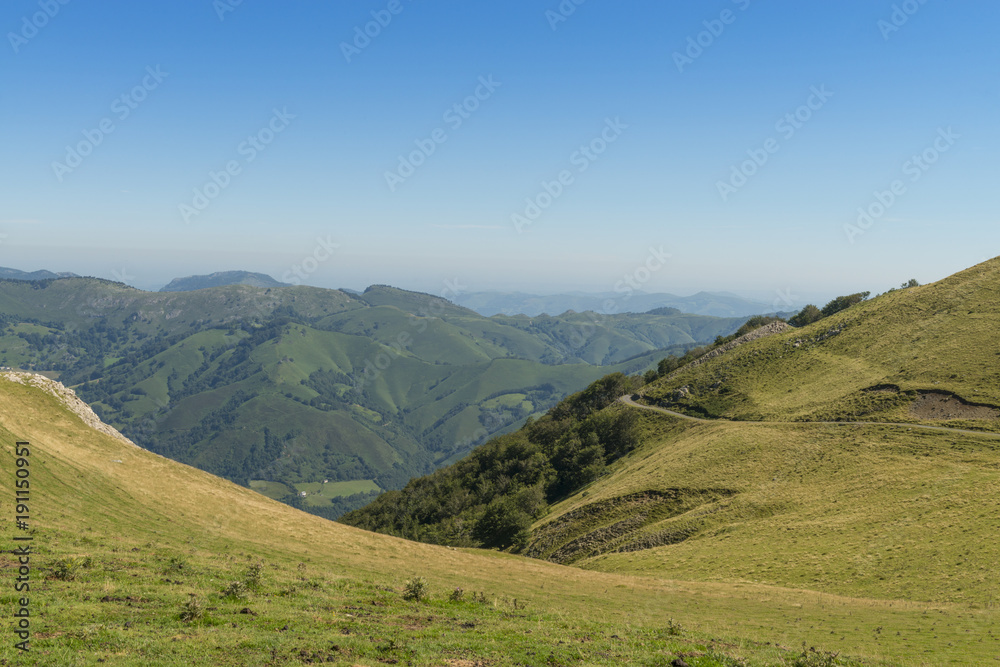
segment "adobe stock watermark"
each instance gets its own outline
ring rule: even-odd
[[[390,25],[394,17],[399,15],[405,8],[401,0],[390,0],[384,9],[371,11],[372,20],[367,22],[362,26],[355,26],[352,42],[341,42],[339,47],[348,64],[352,62],[352,58],[362,53],[382,31]]]
[[[445,143],[449,138],[448,130],[443,127],[438,127],[425,138],[414,140],[415,149],[405,155],[398,155],[398,164],[395,170],[383,172],[389,191],[393,192],[410,177],[437,151],[438,146]],[[448,108],[442,115],[442,120],[451,131],[457,131],[485,101],[491,98],[497,88],[502,87],[502,82],[495,81],[492,74],[478,77],[478,84],[472,94]]]
[[[760,148],[752,148],[747,150],[748,159],[737,165],[732,165],[728,181],[717,180],[716,187],[723,202],[727,202],[730,196],[747,184],[748,180],[754,176],[783,145],[778,139],[771,137],[766,140]],[[812,118],[814,113],[822,108],[834,94],[826,89],[825,85],[810,87],[810,94],[805,103],[777,120],[774,127],[780,134],[783,140],[788,141]]]
[[[644,263],[639,265],[630,273],[625,274],[622,279],[615,284],[613,289],[615,293],[623,294],[625,299],[629,298],[651,279],[652,275],[665,267],[672,255],[663,251],[662,244],[658,249],[651,246],[648,249],[648,255]],[[614,305],[614,300],[609,300],[604,303],[606,313],[614,313],[613,309],[608,308],[609,304]]]
[[[233,178],[242,173],[243,167],[253,162],[289,125],[296,115],[289,113],[286,107],[281,110],[275,108],[269,121],[255,133],[247,136],[236,148],[236,152],[244,160],[230,159],[219,172],[210,171],[206,182],[200,187],[194,188],[191,202],[178,204],[180,214],[185,223],[189,223],[192,217],[200,215],[223,191],[231,185]]]
[[[213,7],[220,21],[221,22],[225,20],[227,14],[235,11],[243,2],[243,0],[213,0]]]
[[[648,246],[646,259],[631,271],[624,274],[622,278],[614,284],[612,291],[623,296],[604,300],[602,304],[603,314],[589,311],[590,321],[584,324],[575,325],[569,336],[569,344],[572,349],[579,349],[585,346],[587,342],[596,332],[598,327],[602,326],[607,316],[615,314],[620,309],[619,298],[626,301],[651,280],[653,275],[664,268],[672,257],[670,253],[665,252],[662,245],[658,248]]]
[[[469,436],[456,440],[451,452],[452,457],[453,455],[469,451],[486,441],[490,435],[511,424],[516,420],[514,416],[504,411],[496,410],[487,410],[482,412],[481,425]]]
[[[776,296],[772,303],[772,307],[775,312],[779,312],[782,308],[794,308],[799,298],[798,296],[792,294],[791,288],[785,288],[784,290],[778,289],[774,291]]]
[[[413,343],[416,336],[424,333],[428,328],[428,319],[442,316],[447,306],[443,303],[462,293],[467,288],[459,283],[458,279],[444,281],[444,289],[439,299],[428,294],[425,304],[419,308],[417,314],[409,314],[408,320],[412,331],[403,330],[388,344],[382,344],[386,349],[371,357],[366,357],[361,372],[352,375],[352,383],[356,389],[361,390],[366,385],[378,379],[391,365],[393,361],[403,355]]]
[[[540,184],[541,189],[535,196],[526,198],[524,210],[511,214],[512,223],[517,233],[522,233],[525,227],[529,226],[538,220],[543,212],[549,208],[575,181],[574,172],[568,168],[559,172],[552,181],[543,180]],[[572,153],[569,158],[570,165],[576,168],[576,173],[582,174],[614,143],[629,126],[616,117],[615,119],[607,118],[603,129],[595,138]]]
[[[693,36],[688,36],[686,47],[681,51],[675,51],[672,55],[673,61],[679,72],[683,74],[685,67],[693,64],[709,48],[720,38],[725,31],[727,26],[732,25],[739,15],[731,9],[724,9],[717,18],[703,21],[702,25],[706,28]],[[739,11],[744,11],[751,5],[751,0],[732,0],[733,4],[737,5]]]
[[[118,282],[125,284],[131,284],[131,282],[135,280],[135,276],[128,274],[127,268],[123,266],[120,270],[112,269],[111,273],[114,279]]]
[[[99,121],[96,128],[82,130],[83,139],[74,145],[67,145],[63,161],[53,161],[51,166],[58,182],[62,183],[65,177],[81,165],[86,157],[92,154],[96,148],[104,142],[105,138],[116,130],[115,117],[119,123],[125,121],[153,91],[157,89],[169,74],[162,71],[160,65],[146,67],[146,74],[139,83],[130,90],[115,98],[109,108],[114,117],[106,117]]]
[[[552,31],[557,30],[559,24],[567,21],[575,12],[578,7],[584,4],[587,0],[562,0],[555,10],[550,9],[546,11],[544,15],[548,22]]]
[[[22,18],[21,28],[17,32],[9,31],[7,35],[9,41],[15,54],[19,53],[20,49],[38,34],[59,12],[62,6],[69,4],[70,0],[39,0],[38,5],[40,10]]]
[[[325,237],[317,237],[314,249],[299,262],[293,265],[283,274],[281,281],[295,285],[300,285],[324,263],[333,257],[336,251],[340,248],[340,244],[333,242],[329,234]]]
[[[877,24],[884,41],[888,41],[892,34],[899,31],[921,8],[929,0],[905,0],[901,3],[892,5],[892,11],[888,20],[880,19]]]
[[[896,179],[891,182],[886,190],[874,190],[873,199],[867,206],[857,207],[858,216],[854,224],[845,224],[843,229],[850,244],[855,244],[857,237],[865,234],[908,190],[906,182],[901,179]],[[902,174],[908,177],[910,183],[917,183],[929,169],[939,160],[942,155],[950,150],[961,136],[949,128],[938,128],[937,135],[931,145],[919,153],[913,155],[902,165]]]

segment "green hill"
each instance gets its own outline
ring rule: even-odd
[[[893,291],[791,332],[741,348],[645,389],[643,393],[653,402],[697,414],[741,420],[834,420],[931,422],[924,418],[927,396],[940,395],[954,404],[956,419],[933,422],[949,426],[998,430],[997,420],[961,419],[962,406],[1000,407],[1000,385],[996,371],[1000,357],[996,344],[1000,306],[1000,261],[994,259],[931,285]],[[675,396],[681,387],[687,387],[683,397]]]
[[[1000,384],[996,375],[997,333],[1000,329],[1000,260],[993,260],[931,285],[895,291],[856,305],[809,326],[757,339],[657,380],[638,390],[646,406],[627,407],[594,385],[515,433],[487,443],[468,458],[346,516],[343,520],[362,527],[448,544],[491,544],[493,534],[508,536],[498,546],[538,558],[594,571],[713,584],[733,593],[756,585],[871,601],[904,609],[915,603],[933,605],[939,610],[915,623],[894,620],[891,613],[866,631],[881,656],[905,656],[908,664],[987,664],[1000,654],[1000,581],[992,574],[1000,553],[995,537],[1000,513]],[[809,627],[837,636],[824,622]],[[668,408],[697,418],[664,415]]]
[[[282,283],[265,274],[245,271],[226,271],[203,275],[199,275],[176,278],[158,291],[162,292],[189,291],[201,289],[238,284],[249,285],[259,287],[277,287],[289,285],[286,283]]]
[[[994,656],[996,629],[987,611],[969,612],[959,604],[886,601],[830,595],[751,583],[725,584],[588,571],[501,553],[431,546],[361,531],[311,516],[193,468],[166,459],[89,426],[53,394],[58,388],[41,380],[0,374],[0,490],[10,500],[20,491],[22,528],[3,520],[0,529],[5,545],[31,545],[26,561],[9,549],[0,556],[8,587],[2,601],[9,617],[27,618],[28,653],[14,646],[24,640],[9,629],[0,647],[0,662],[7,664],[76,666],[289,665],[325,663],[349,665],[670,665],[680,658],[693,667],[746,667],[823,665],[984,664]],[[406,592],[419,593],[422,577],[424,600],[406,599]],[[17,576],[30,588],[13,591]],[[982,623],[969,634],[966,619]]]
[[[181,292],[152,293],[97,279],[66,279],[31,282],[0,281],[0,365],[45,372],[71,386],[105,419],[145,448],[255,488],[330,518],[461,457],[491,435],[515,429],[530,415],[542,413],[567,394],[612,371],[641,372],[665,355],[731,332],[743,321],[677,314],[600,316],[588,313],[557,318],[486,318],[434,296],[375,285],[361,294],[306,287],[262,287],[231,285]]]

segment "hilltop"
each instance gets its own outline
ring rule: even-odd
[[[179,278],[175,278],[158,291],[165,292],[190,291],[208,288],[239,284],[265,288],[286,286],[289,284],[280,282],[266,274],[243,271],[224,271],[203,275],[196,275]]]
[[[996,344],[1000,306],[1000,260],[991,260],[931,285],[893,291],[803,327],[739,349],[644,388],[643,394],[654,403],[700,415],[747,421],[812,421],[862,419],[866,421],[925,421],[915,409],[922,396],[942,396],[955,403],[996,409],[1000,404],[1000,388],[995,371],[1000,357]],[[955,419],[944,424],[997,430],[996,421]]]
[[[75,274],[70,272],[61,272],[57,273],[46,270],[39,270],[31,272],[27,272],[16,269],[4,267],[0,267],[0,279],[30,281],[52,279],[66,277],[79,277]]]

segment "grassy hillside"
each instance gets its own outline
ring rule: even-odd
[[[995,636],[1000,585],[993,566],[1000,557],[994,536],[1000,527],[996,490],[1000,484],[1000,385],[996,370],[996,333],[1000,328],[1000,261],[993,260],[932,285],[891,292],[800,329],[755,341],[642,389],[646,402],[721,420],[696,423],[642,410],[643,445],[583,491],[557,505],[535,528],[525,553],[590,569],[733,584],[757,583],[843,595],[954,604],[964,611],[951,622],[967,640],[937,646],[943,662],[985,643],[998,656]],[[821,421],[901,422],[983,432],[977,433],[893,426],[807,423]],[[951,405],[936,420],[927,408],[929,396]],[[880,634],[890,631],[919,642],[918,631],[884,626]],[[960,661],[981,664],[967,655]]]
[[[755,340],[643,387],[646,410],[616,403],[583,418],[628,426],[635,446],[621,457],[610,457],[567,496],[537,506],[530,532],[511,544],[519,553],[592,571],[700,582],[733,591],[757,585],[872,600],[898,608],[917,603],[941,607],[915,624],[895,622],[889,614],[870,631],[872,644],[889,646],[915,664],[987,664],[1000,657],[1000,581],[995,577],[1000,510],[995,490],[1000,487],[1000,391],[996,369],[1000,260],[994,260],[932,285],[891,292],[803,328]],[[487,483],[506,485],[490,503],[505,507],[508,519],[524,508],[533,482],[524,452],[499,439],[476,452],[496,459],[470,477],[474,457],[347,517],[365,516],[393,526],[391,504],[431,525],[454,526],[468,515],[469,498]],[[563,423],[556,410],[518,434],[544,454],[552,470],[540,473],[544,490],[551,491],[553,474],[561,474],[558,453],[564,446],[579,454],[587,451],[585,427]],[[656,411],[660,405],[704,418],[693,422]],[[594,451],[607,453],[606,436],[598,435]],[[533,434],[555,431],[552,447]],[[579,456],[563,461],[588,465],[593,459]],[[439,531],[434,537],[456,540],[456,532]],[[419,527],[401,525],[422,538]]]
[[[668,665],[680,656],[693,667],[920,664],[923,651],[939,642],[964,640],[953,623],[959,607],[947,604],[887,603],[750,584],[728,586],[591,572],[503,554],[429,546],[357,530],[305,514],[241,487],[94,431],[45,390],[0,377],[0,491],[12,499],[18,466],[29,469],[27,532],[5,520],[0,526],[6,545],[16,536],[31,538],[29,592],[14,594],[16,557],[9,552],[0,556],[8,586],[2,602],[11,615],[22,607],[19,597],[26,594],[30,625],[30,653],[18,652],[11,632],[0,645],[1,662],[30,665],[290,665],[323,662],[348,665],[412,664],[417,665]],[[878,626],[932,630],[938,636],[908,647],[890,633],[874,634]],[[428,595],[423,601],[405,599],[407,580],[423,577]],[[30,441],[30,455],[17,462],[15,441]],[[826,649],[858,654],[832,660]]]
[[[740,348],[643,391],[650,401],[700,415],[741,420],[843,420],[933,422],[948,426],[1000,430],[998,420],[961,419],[962,406],[1000,407],[1000,352],[997,348],[997,326],[1000,321],[1000,260],[992,260],[931,285],[894,291],[855,306],[803,328]],[[957,420],[929,420],[914,404],[924,395],[937,393],[955,399]]]
[[[622,315],[597,321],[589,314],[522,322],[483,317],[440,298],[376,285],[360,294],[304,287],[260,287],[233,285],[183,292],[149,293],[94,278],[32,282],[0,281],[0,365],[48,372],[74,387],[105,418],[144,447],[243,484],[262,482],[270,495],[285,488],[285,501],[333,518],[368,501],[382,489],[398,488],[411,478],[458,459],[491,435],[514,429],[530,415],[543,412],[567,394],[612,371],[640,372],[671,350],[680,353],[698,341],[729,333],[741,320],[679,315]],[[299,495],[321,481],[360,483],[329,488],[360,489],[352,493]]]

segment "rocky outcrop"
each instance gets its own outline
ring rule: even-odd
[[[24,385],[36,387],[41,389],[56,397],[60,402],[91,428],[135,446],[133,442],[112,427],[104,423],[100,419],[87,404],[76,396],[75,392],[58,382],[38,374],[19,371],[5,371],[0,374],[1,378]]]

